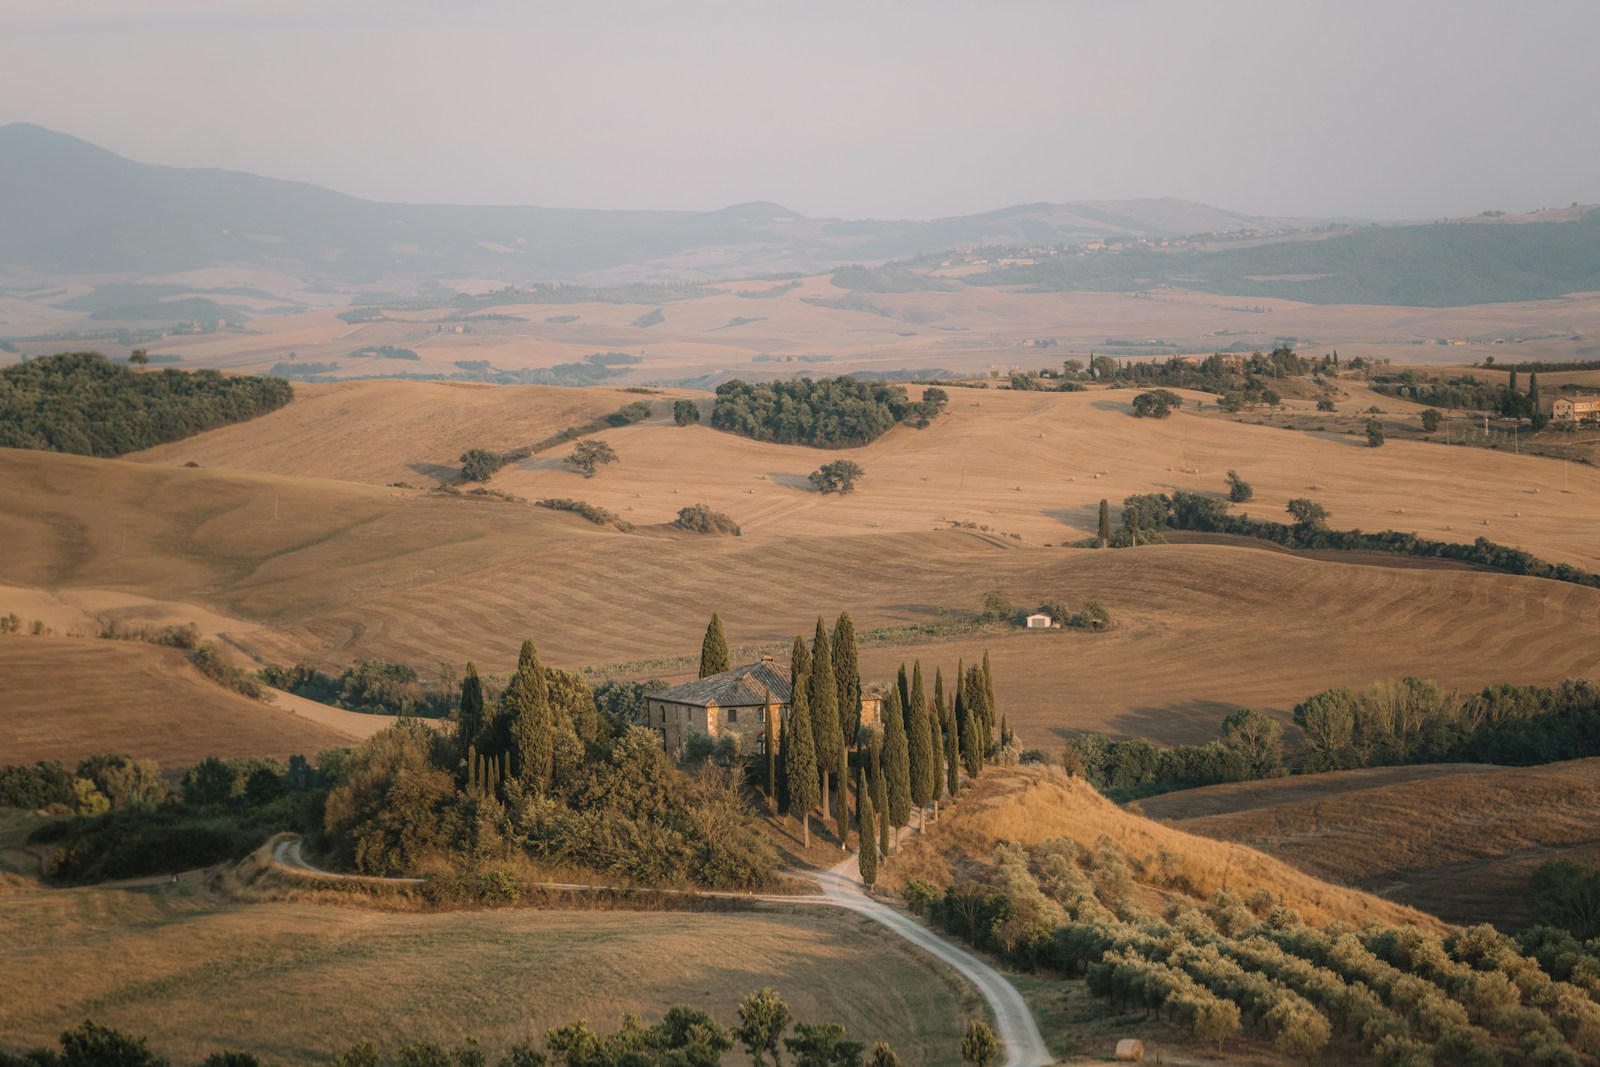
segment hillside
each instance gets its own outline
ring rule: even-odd
[[[0,638],[0,677],[5,679],[5,698],[0,708],[0,748],[6,764],[55,759],[71,765],[95,753],[127,753],[141,759],[153,759],[167,771],[183,768],[209,755],[232,757],[308,755],[352,742],[350,733],[232,693],[201,676],[178,650],[122,641],[6,635]]]
[[[1381,768],[1210,787],[1165,795],[1142,803],[1147,814],[1187,833],[1246,844],[1324,879],[1350,884],[1427,911],[1455,924],[1487,922],[1514,929],[1529,924],[1526,883],[1540,864],[1564,856],[1590,863],[1599,861],[1600,758],[1524,768],[1485,767],[1476,765]]]
[[[1356,890],[1331,885],[1249,847],[1207,839],[1128,812],[1107,800],[1082,780],[1068,778],[1058,770],[991,768],[924,834],[911,838],[886,868],[886,884],[898,888],[917,878],[945,886],[991,861],[996,844],[1011,842],[1032,846],[1053,837],[1065,837],[1089,850],[1102,834],[1117,842],[1135,869],[1135,879],[1146,891],[1145,907],[1158,914],[1163,910],[1155,884],[1158,850],[1171,854],[1168,879],[1184,881],[1189,888],[1174,893],[1204,900],[1224,885],[1243,898],[1259,887],[1268,889],[1283,905],[1299,910],[1306,922],[1319,926],[1332,921],[1442,928],[1434,919],[1418,911]]]

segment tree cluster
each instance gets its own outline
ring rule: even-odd
[[[847,377],[817,380],[803,378],[754,384],[735,379],[718,387],[710,424],[715,428],[760,440],[833,449],[857,447],[870,443],[898,422],[909,420],[924,425],[941,411],[949,399],[941,389],[929,388],[921,401],[911,402],[903,386],[861,381]]]
[[[0,446],[54,451],[110,458],[265,414],[288,403],[294,393],[291,385],[281,379],[225,375],[209,370],[188,372],[171,369],[140,374],[93,353],[81,352],[34,359],[0,370]]]

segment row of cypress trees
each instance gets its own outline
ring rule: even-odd
[[[788,716],[777,739],[777,709],[770,699],[766,723],[766,788],[775,809],[801,819],[804,843],[809,846],[809,818],[815,810],[834,820],[840,843],[848,841],[852,751],[854,755],[857,828],[875,847],[861,849],[863,863],[875,869],[879,854],[887,856],[897,842],[898,830],[910,825],[912,812],[924,813],[961,789],[961,770],[976,779],[990,753],[1010,739],[1003,720],[997,723],[991,663],[986,651],[981,664],[960,665],[948,696],[942,669],[935,669],[932,701],[928,699],[921,662],[916,660],[909,675],[904,663],[884,700],[882,730],[863,728],[859,652],[853,621],[847,611],[839,616],[831,633],[820,615],[810,644],[797,635],[791,647],[792,700]],[[731,659],[721,618],[713,614],[701,648],[700,677],[731,670]]]

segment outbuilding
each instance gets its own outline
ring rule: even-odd
[[[1030,629],[1047,629],[1051,627],[1053,621],[1050,615],[1043,613],[1036,613],[1026,616],[1026,627]]]

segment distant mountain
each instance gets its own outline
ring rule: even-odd
[[[309,278],[358,283],[396,275],[482,274],[509,282],[578,281],[593,283],[738,277],[777,272],[819,272],[850,263],[877,263],[964,245],[1060,244],[1133,237],[1165,238],[1201,232],[1304,225],[1293,220],[1263,219],[1173,199],[1023,205],[978,215],[923,221],[809,219],[770,202],[742,204],[710,212],[569,210],[532,207],[405,205],[368,201],[307,184],[215,169],[187,169],[137,163],[65,134],[21,123],[0,127],[0,265],[61,274],[126,272],[165,273],[222,264],[273,268]]]

